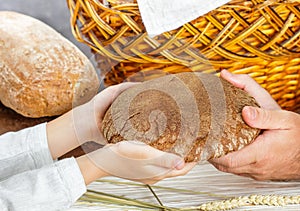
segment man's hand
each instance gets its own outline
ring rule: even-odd
[[[251,107],[245,107],[243,110],[243,117],[247,124],[253,127],[265,129],[263,133],[257,137],[257,138],[254,142],[240,150],[229,154],[223,157],[212,160],[211,163],[219,170],[253,178],[259,180],[279,180],[300,179],[300,115],[292,112],[280,110],[274,111]]]
[[[223,78],[235,86],[246,91],[250,96],[254,97],[260,106],[265,109],[272,110],[281,109],[279,105],[277,103],[266,90],[259,85],[254,79],[249,76],[245,74],[233,74],[226,70],[221,71],[221,77]]]
[[[221,76],[236,86],[245,90],[256,99],[262,108],[249,107],[245,107],[242,112],[243,118],[247,124],[253,127],[262,129],[264,131],[251,144],[238,151],[230,153],[225,156],[210,161],[216,168],[222,171],[253,178],[259,180],[281,180],[300,179],[300,115],[292,112],[280,110],[280,108],[267,92],[262,88],[252,79],[248,76],[244,75],[234,75],[224,70],[221,75]]]

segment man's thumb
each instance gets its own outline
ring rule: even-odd
[[[288,129],[292,127],[292,122],[293,122],[291,118],[290,112],[282,110],[268,110],[260,108],[247,106],[243,108],[242,113],[243,118],[246,123],[250,126],[255,128],[264,129]]]

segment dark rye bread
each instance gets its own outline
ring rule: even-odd
[[[235,87],[223,79],[210,74],[196,73],[180,73],[173,75],[169,75],[156,79],[144,82],[125,91],[116,99],[106,113],[103,122],[102,131],[109,143],[114,143],[124,140],[136,140],[141,141],[160,150],[177,154],[184,157],[187,162],[208,160],[212,158],[219,157],[233,151],[240,149],[251,142],[260,133],[259,129],[249,127],[243,120],[241,114],[242,108],[247,105],[254,106],[258,106],[255,100],[244,91]]]

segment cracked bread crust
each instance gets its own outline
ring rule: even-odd
[[[123,140],[136,140],[141,141],[160,150],[177,154],[185,158],[186,162],[209,160],[240,149],[248,144],[257,137],[260,131],[247,125],[242,118],[241,113],[243,106],[258,106],[254,98],[250,96],[244,91],[235,87],[223,79],[210,74],[196,73],[179,73],[144,82],[125,91],[116,99],[106,113],[103,122],[102,132],[109,143],[116,143]]]

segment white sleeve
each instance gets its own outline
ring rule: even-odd
[[[83,177],[80,171],[78,164],[74,158],[68,158],[39,169],[32,170],[15,175],[5,180],[0,182],[0,211],[22,211],[26,210],[35,211],[47,210],[48,211],[65,209],[71,206],[81,195],[85,193],[86,189]]]
[[[0,136],[0,181],[9,177],[13,175],[21,173],[25,171],[41,168],[42,166],[52,164],[53,162],[48,146],[46,130],[46,123],[44,123],[39,125],[21,130],[17,132],[12,132],[6,133]]]

